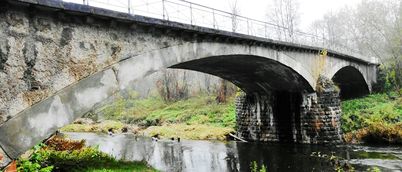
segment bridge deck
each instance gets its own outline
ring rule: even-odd
[[[118,21],[122,22],[152,26],[156,28],[162,28],[174,30],[182,30],[190,34],[199,35],[209,35],[215,37],[215,39],[224,39],[236,41],[249,41],[257,44],[261,44],[274,47],[278,49],[293,49],[305,51],[319,52],[324,49],[327,49],[329,55],[348,60],[365,64],[374,65],[379,64],[375,59],[366,57],[362,55],[346,53],[337,51],[323,47],[312,46],[270,39],[249,35],[204,27],[182,23],[143,16],[130,14],[92,6],[60,1],[62,0],[7,0],[9,3],[16,4],[26,5],[39,8],[44,10],[57,11],[62,11],[77,15],[96,17],[107,19],[115,19]]]

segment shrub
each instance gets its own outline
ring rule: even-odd
[[[101,152],[97,147],[85,147],[85,140],[78,141],[74,141],[57,137],[53,137],[45,143],[49,145],[41,144],[37,145],[33,148],[33,152],[29,158],[21,158],[17,161],[18,171],[29,172],[37,171],[37,172],[64,171],[98,171],[102,168],[102,171],[110,171],[107,169],[111,169],[118,171],[155,171],[154,169],[150,168],[143,162],[127,162],[119,161],[105,153]]]

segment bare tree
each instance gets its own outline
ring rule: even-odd
[[[367,56],[373,56],[378,58],[388,71],[387,80],[399,91],[402,87],[402,5],[402,1],[398,0],[368,0],[363,1],[354,8],[345,8],[334,13],[327,13],[323,19],[315,21],[311,26],[311,30],[314,32],[324,36],[332,44],[340,44],[357,49]]]
[[[298,0],[272,0],[273,3],[272,6],[268,8],[267,18],[269,22],[273,23],[277,25],[277,35],[279,39],[292,40],[294,39],[294,35],[298,27],[299,19],[299,7]]]
[[[188,98],[189,94],[188,88],[188,84],[186,71],[183,71],[182,75],[179,75],[181,71],[175,70],[164,70],[162,74],[161,80],[160,78],[157,82],[157,84],[158,92],[163,99],[164,101],[168,102],[175,101]]]
[[[223,103],[227,102],[228,97],[232,96],[236,93],[237,87],[235,85],[228,81],[221,78],[219,81],[219,84],[216,91],[217,95],[216,99],[217,103]]]
[[[204,82],[206,93],[209,94],[211,93],[211,76],[207,74],[202,75],[204,76]]]

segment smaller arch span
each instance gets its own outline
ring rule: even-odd
[[[345,66],[340,69],[333,75],[332,79],[335,84],[340,88],[340,98],[343,100],[361,97],[370,93],[369,87],[363,75],[356,67],[352,66]]]

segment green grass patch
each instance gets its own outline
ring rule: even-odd
[[[165,102],[159,97],[152,97],[145,99],[120,99],[112,104],[107,106],[102,109],[105,119],[124,121],[123,122],[131,124],[138,124],[146,126],[151,126],[169,124],[192,124],[190,125],[204,124],[213,126],[235,128],[235,112],[234,97],[229,98],[227,103],[217,104],[213,96],[202,95],[183,100],[169,103]]]
[[[158,97],[151,97],[144,99],[133,98],[127,99],[120,98],[111,104],[102,108],[101,112],[107,120],[97,124],[87,125],[89,124],[71,124],[62,128],[61,131],[66,132],[107,132],[110,127],[115,131],[120,131],[124,127],[123,123],[134,124],[148,128],[143,131],[146,135],[151,136],[158,134],[163,137],[169,138],[172,137],[179,137],[185,139],[212,139],[225,140],[227,134],[234,131],[236,121],[235,116],[235,109],[234,96],[229,98],[226,103],[217,103],[214,96],[200,95],[201,96],[192,97],[188,99],[175,102],[166,102]]]
[[[226,137],[229,133],[234,132],[234,128],[224,127],[217,127],[206,125],[202,125],[198,124],[198,125],[175,124],[174,124],[170,124],[172,125],[157,126],[153,126],[149,127],[145,130],[144,131],[145,134],[149,136],[159,135],[160,137],[165,138],[180,137],[181,139],[200,140],[226,140]]]
[[[402,98],[391,98],[386,94],[373,94],[366,97],[352,100],[342,101],[342,112],[343,110],[342,119],[342,128],[343,132],[348,132],[355,131],[359,129],[367,127],[374,123],[395,124],[400,123],[402,119]]]
[[[362,140],[372,143],[402,143],[402,97],[398,97],[394,95],[380,94],[373,94],[362,98],[344,101],[342,103],[342,129],[345,134],[345,141],[352,141],[353,139]]]
[[[66,132],[90,132],[107,133],[109,129],[111,129],[116,132],[117,132],[121,131],[124,126],[124,125],[122,122],[109,120],[105,120],[100,123],[94,124],[89,124],[91,125],[85,124],[71,124],[67,125],[60,129],[61,131]]]

